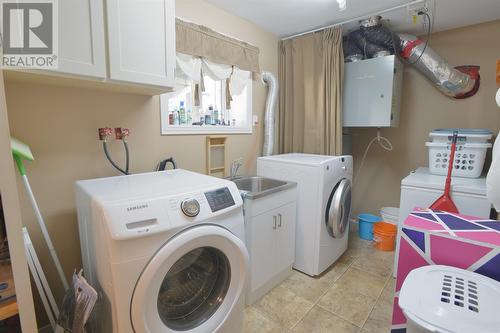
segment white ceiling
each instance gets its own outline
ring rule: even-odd
[[[339,10],[336,0],[207,0],[207,1],[236,15],[244,18],[279,36],[284,37],[333,24],[357,17],[368,15],[372,13],[409,2],[404,0],[347,0],[347,9],[343,11]],[[428,0],[428,6],[432,12],[435,7],[434,31],[439,31],[500,19],[500,0],[434,0]],[[383,18],[389,20],[389,25],[395,30],[400,32],[423,33],[421,24],[413,24],[406,8],[383,14]],[[353,28],[356,24],[350,24],[347,28]]]

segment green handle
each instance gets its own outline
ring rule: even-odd
[[[21,175],[22,176],[26,175],[26,171],[22,160],[22,157],[16,154],[13,154],[13,156],[19,171]]]

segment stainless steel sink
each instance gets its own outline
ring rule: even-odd
[[[257,199],[267,195],[285,190],[296,186],[296,182],[290,182],[278,180],[257,176],[240,176],[238,177],[229,178],[229,180],[233,181],[236,185],[245,198],[252,199]]]

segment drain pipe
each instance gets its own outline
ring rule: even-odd
[[[266,102],[265,114],[264,129],[264,137],[263,152],[263,156],[267,156],[272,155],[274,150],[275,132],[275,111],[277,102],[278,92],[279,86],[275,75],[269,72],[262,72],[261,77],[262,82],[269,87]]]

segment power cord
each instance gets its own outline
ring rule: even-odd
[[[389,152],[393,150],[393,146],[391,142],[386,138],[382,136],[381,135],[381,129],[377,127],[377,136],[372,139],[367,146],[364,153],[358,169],[355,175],[354,180],[354,184],[358,179],[365,162],[367,156],[370,149],[373,144],[373,143],[378,142],[381,148]]]
[[[424,47],[422,51],[416,60],[412,62],[407,62],[407,64],[412,65],[413,65],[420,61],[421,58],[425,52],[429,42],[431,33],[432,33],[432,24],[431,19],[427,11],[422,11],[422,10],[417,13],[417,14],[422,16],[423,14],[424,18],[424,24],[425,22],[425,18],[427,18],[427,37],[425,42]]]

